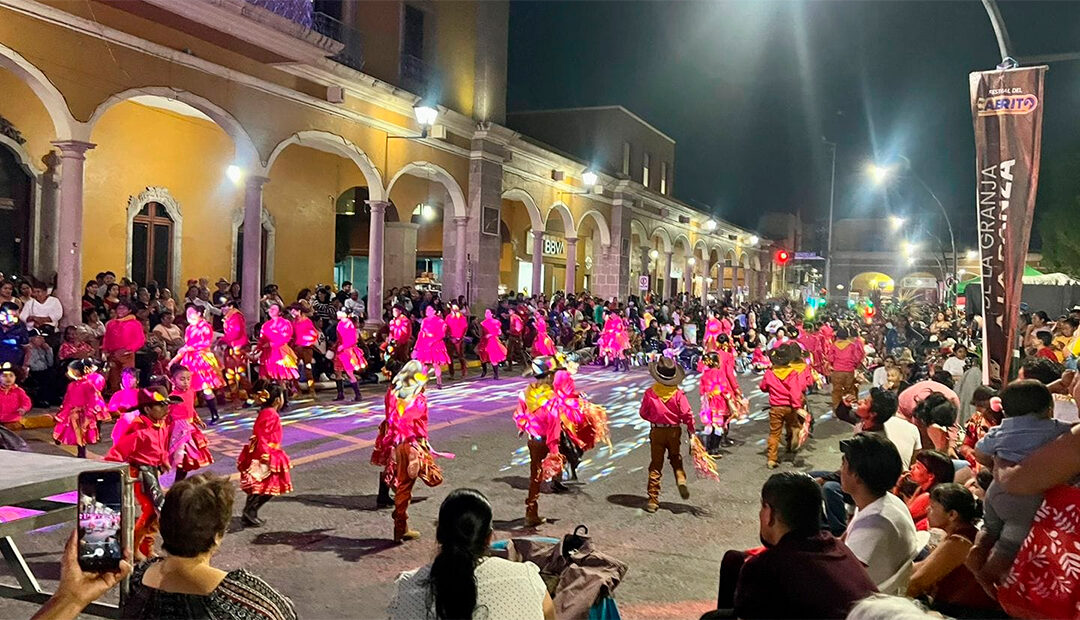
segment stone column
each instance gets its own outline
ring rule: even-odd
[[[530,295],[539,295],[542,291],[542,277],[541,279],[543,239],[544,231],[532,230],[532,274]]]
[[[565,292],[568,296],[574,294],[576,287],[577,246],[577,238],[566,238],[566,255]]]
[[[643,246],[639,248],[640,271],[639,275],[645,275],[650,277],[650,288],[642,292],[637,282],[633,283],[633,287],[637,294],[642,295],[652,290],[654,285],[653,276],[649,269],[651,247]]]
[[[269,181],[267,177],[251,175],[246,177],[245,185],[243,221],[244,230],[243,245],[244,264],[238,267],[243,275],[242,279],[241,304],[248,323],[252,325],[260,320],[259,304],[263,284],[261,280],[262,248],[262,199],[263,185]]]
[[[693,267],[690,263],[689,257],[687,257],[684,262],[683,281],[684,291],[688,296],[692,294],[693,288]]]
[[[370,208],[369,250],[368,261],[368,293],[367,306],[368,318],[365,326],[376,329],[383,324],[384,265],[383,260],[384,251],[385,213],[388,202],[382,201],[366,201]]]
[[[61,302],[64,311],[62,326],[81,323],[82,270],[83,194],[85,152],[94,148],[95,144],[74,140],[64,140],[51,143],[60,149],[61,170],[60,177],[60,198],[57,243],[57,284],[53,293]]]
[[[385,222],[383,234],[383,246],[392,250],[384,253],[382,262],[383,286],[384,290],[415,285],[417,273],[416,267],[417,259],[417,241],[419,225],[409,222]]]
[[[45,281],[51,281],[53,275],[58,273],[57,264],[57,249],[58,217],[60,206],[60,186],[61,174],[60,169],[61,159],[56,151],[50,150],[41,160],[46,166],[36,190],[39,194],[39,208],[36,212],[35,222],[31,233],[33,237],[31,271]]]
[[[671,279],[673,256],[673,252],[665,252],[665,265],[663,277],[663,289],[661,292],[661,299],[667,298],[673,294],[673,287],[671,285]]]
[[[456,216],[453,221],[454,223],[455,240],[454,251],[454,288],[450,289],[454,299],[459,295],[468,295],[467,286],[467,227],[469,219],[467,216]]]
[[[466,227],[466,280],[468,287],[468,300],[474,315],[483,316],[483,309],[495,304],[500,278],[500,263],[501,241],[499,230],[499,221],[502,203],[503,181],[502,163],[508,159],[508,152],[504,144],[514,136],[513,132],[496,125],[481,124],[479,130],[472,136],[468,186],[468,221]]]

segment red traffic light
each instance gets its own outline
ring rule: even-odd
[[[775,254],[774,259],[777,264],[782,266],[787,264],[791,258],[791,254],[786,250],[778,250]]]

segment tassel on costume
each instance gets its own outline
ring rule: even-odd
[[[695,469],[699,477],[720,481],[718,469],[714,458],[709,455],[699,438],[695,435],[691,435],[690,441],[691,445],[691,454]]]

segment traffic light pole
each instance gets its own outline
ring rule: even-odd
[[[823,139],[824,143],[830,146],[832,156],[829,207],[826,256],[824,269],[825,273],[824,278],[826,293],[826,301],[833,295],[831,279],[833,218],[836,165],[836,144]]]

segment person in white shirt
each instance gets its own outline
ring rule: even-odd
[[[964,345],[957,345],[954,352],[953,356],[951,356],[943,363],[942,370],[948,372],[953,376],[955,380],[959,380],[965,371],[966,364],[967,350]]]
[[[32,285],[31,300],[24,304],[19,318],[30,328],[41,329],[50,325],[54,330],[58,328],[63,315],[63,308],[59,299],[50,295],[45,285],[39,282]]]
[[[518,563],[486,555],[493,537],[491,506],[484,495],[474,489],[456,489],[440,505],[436,534],[438,552],[433,562],[418,569],[402,573],[396,583],[396,590],[387,610],[390,620],[412,620],[418,618],[467,618],[531,620],[555,620],[555,608],[536,565],[530,562]]]
[[[887,355],[883,358],[883,363],[874,370],[872,377],[872,387],[885,387],[888,382],[888,370],[891,368],[896,366],[896,361],[895,356]]]
[[[906,591],[912,561],[919,549],[913,519],[904,502],[890,492],[897,482],[903,470],[900,454],[892,442],[876,433],[860,433],[850,439],[842,441],[841,483],[843,490],[851,496],[857,509],[842,538],[850,550],[866,567],[872,581],[886,594]]]
[[[898,416],[892,416],[883,423],[886,437],[895,445],[902,461],[904,471],[908,470],[915,453],[922,449],[922,438],[917,426]]]

